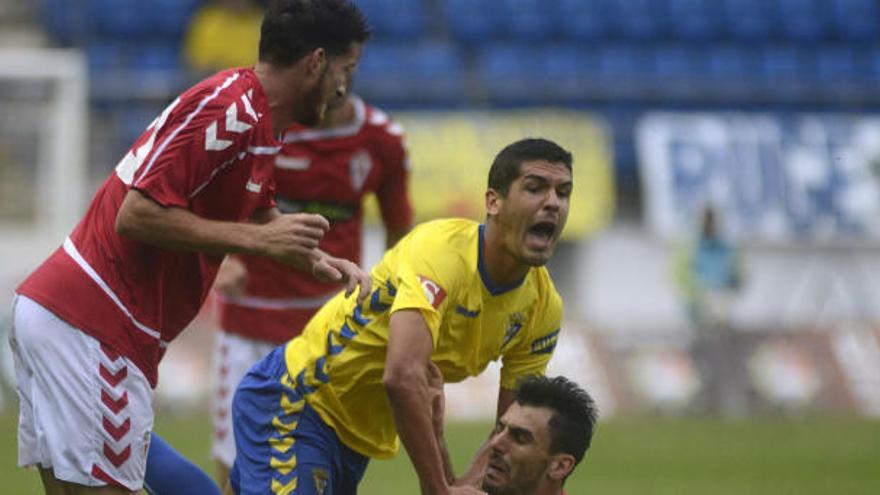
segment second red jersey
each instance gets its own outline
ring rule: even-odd
[[[329,129],[318,129],[293,126],[284,134],[282,150],[275,161],[276,203],[284,213],[305,212],[322,214],[331,222],[331,230],[323,237],[320,248],[332,255],[360,263],[362,239],[362,203],[365,195],[376,193],[384,225],[390,230],[406,229],[412,223],[412,211],[408,190],[409,167],[402,129],[384,113],[353,96],[355,117],[352,123]],[[339,289],[338,285],[319,282],[309,275],[264,258],[240,256],[247,268],[248,277],[245,293],[237,297],[219,296],[221,327],[226,331],[265,341],[281,343],[297,335],[314,312]]]

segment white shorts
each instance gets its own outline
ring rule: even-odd
[[[213,368],[216,385],[213,396],[213,429],[212,456],[227,468],[231,468],[235,457],[235,443],[232,430],[231,409],[233,395],[238,384],[250,368],[275,348],[277,344],[255,340],[220,330],[216,336],[213,360]]]
[[[35,466],[51,468],[56,479],[88,486],[114,485],[134,491],[142,489],[151,430],[153,426],[152,393],[148,380],[131,361],[118,355],[95,339],[65,322],[34,301],[19,295],[13,305],[13,321],[10,342],[13,353],[20,412],[18,435],[18,462],[20,466]]]

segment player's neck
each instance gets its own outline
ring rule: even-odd
[[[345,101],[337,108],[328,109],[328,110],[321,124],[317,127],[321,129],[330,129],[347,125],[353,122],[356,118],[354,105],[350,97],[346,97]]]
[[[290,82],[297,77],[291,66],[281,69],[264,62],[258,62],[253,69],[266,97],[270,111],[274,135],[278,135],[295,121],[294,117],[295,113],[293,105],[295,98],[291,100],[291,87],[297,87],[301,86]]]
[[[486,221],[482,257],[488,274],[494,284],[500,287],[508,286],[515,283],[521,279],[528,273],[530,266],[517,260],[505,247],[500,229],[491,221]]]

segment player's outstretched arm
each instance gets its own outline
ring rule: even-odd
[[[221,254],[230,253],[244,253],[266,256],[305,270],[310,270],[316,256],[314,252],[320,240],[329,227],[328,221],[319,215],[305,214],[280,215],[262,225],[210,220],[201,217],[186,209],[159,205],[143,192],[133,189],[128,192],[116,217],[116,229],[118,233],[131,239],[165,248]]]
[[[445,440],[444,432],[445,414],[445,402],[444,379],[441,371],[438,366],[429,360],[427,368],[427,380],[429,389],[431,404],[431,416],[434,433],[443,461],[444,474],[448,484],[453,484],[455,480],[455,475],[451,460]]]
[[[441,451],[435,437],[435,430],[432,420],[432,396],[428,378],[427,368],[433,348],[431,334],[423,317],[418,310],[402,310],[392,313],[389,325],[389,339],[383,381],[400,438],[418,475],[423,493],[430,495],[464,495],[485,493],[472,487],[450,486],[445,476]]]
[[[457,485],[480,486],[488,465],[489,458],[491,453],[490,443],[494,434],[494,430],[477,451],[473,457],[469,466],[465,473],[454,482]],[[497,418],[501,418],[509,406],[513,403],[515,396],[515,391],[502,387],[499,388],[499,393],[497,405]]]

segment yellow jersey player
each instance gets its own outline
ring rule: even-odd
[[[234,493],[353,494],[370,458],[389,458],[397,452],[399,435],[419,477],[424,494],[483,494],[474,487],[451,486],[454,478],[443,444],[434,434],[427,369],[432,361],[441,371],[445,382],[457,382],[482,372],[490,361],[501,359],[502,367],[497,409],[499,418],[513,401],[516,382],[524,376],[543,374],[561,332],[562,302],[544,265],[550,259],[567,218],[572,187],[571,154],[556,144],[543,139],[526,139],[507,146],[496,156],[489,173],[485,224],[461,219],[436,220],[417,227],[388,252],[371,273],[374,289],[362,304],[341,293],[326,303],[307,325],[302,334],[270,353],[250,370],[237,388],[232,408],[237,455],[229,480]]]

